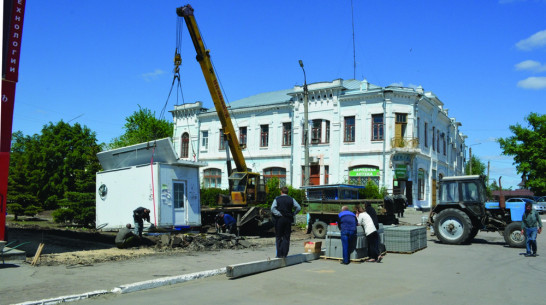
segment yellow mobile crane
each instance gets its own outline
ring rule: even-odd
[[[230,209],[238,215],[238,228],[264,211],[257,210],[253,205],[265,202],[266,196],[266,188],[260,173],[251,172],[247,166],[238,140],[214,69],[210,57],[209,50],[206,49],[196,22],[194,15],[194,10],[189,4],[182,7],[177,8],[176,12],[179,17],[183,17],[190,35],[197,54],[196,58],[200,65],[224,132],[224,137],[227,141],[237,169],[231,172],[231,162],[228,157],[228,171],[230,191],[230,202],[224,202],[225,207],[230,207],[238,206],[244,209]],[[177,70],[181,62],[180,54],[176,51],[175,56],[175,65]],[[238,211],[243,211],[246,213],[242,216]]]

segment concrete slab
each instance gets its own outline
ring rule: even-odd
[[[227,277],[231,278],[235,278],[253,274],[272,270],[297,264],[304,262],[318,259],[322,253],[303,253],[289,256],[285,258],[277,258],[265,260],[246,263],[231,265],[226,267],[226,273]]]

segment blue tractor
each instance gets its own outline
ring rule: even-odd
[[[525,238],[521,231],[521,221],[525,208],[524,203],[514,202],[505,203],[503,199],[498,202],[486,202],[485,185],[485,176],[471,175],[467,176],[461,176],[443,177],[439,184],[439,197],[437,205],[432,210],[428,222],[433,225],[435,234],[442,243],[451,244],[468,244],[472,241],[479,231],[498,232],[503,235],[507,244],[512,247],[525,247]]]

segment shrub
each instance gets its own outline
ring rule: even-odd
[[[218,196],[221,194],[229,196],[229,190],[227,189],[213,188],[202,188],[201,187],[200,192],[201,205],[204,206],[214,207],[218,206]]]
[[[22,205],[18,203],[10,203],[12,204],[7,204],[7,206],[8,212],[14,215],[14,220],[17,221],[19,216],[23,215],[24,211],[24,209]]]
[[[24,215],[32,217],[39,213],[43,211],[44,210],[40,207],[35,205],[30,205],[24,209]]]
[[[59,223],[72,223],[74,218],[75,213],[72,209],[68,208],[62,208],[55,210],[52,214],[54,222]]]

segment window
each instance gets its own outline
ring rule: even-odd
[[[180,182],[174,182],[173,185],[173,198],[174,208],[184,208],[185,196],[185,192],[184,183]]]
[[[418,200],[424,200],[424,180],[425,174],[423,169],[419,169],[418,174]]]
[[[281,187],[286,185],[286,169],[284,168],[276,167],[272,167],[270,168],[265,168],[263,171],[264,182],[267,184],[270,179],[274,177],[278,178],[279,180],[279,187]]]
[[[384,131],[383,114],[376,114],[372,115],[372,141],[376,141],[383,140],[384,138]]]
[[[428,124],[426,121],[424,124],[424,143],[425,147],[428,147]]]
[[[203,183],[205,188],[221,188],[221,169],[211,168],[209,169],[205,169],[204,172],[203,178]]]
[[[442,133],[442,146],[444,149],[444,157],[446,154],[446,134],[444,133]]]
[[[204,149],[208,149],[208,131],[202,131],[202,146]]]
[[[329,166],[325,165],[324,168],[324,184],[329,184]]]
[[[239,143],[242,148],[246,148],[247,142],[247,127],[240,127],[239,130]]]
[[[398,138],[402,139],[406,136],[407,120],[407,114],[405,113],[396,113],[395,116],[395,137]]]
[[[219,150],[225,150],[225,145],[226,137],[223,131],[223,129],[220,129],[219,136]]]
[[[285,146],[291,146],[292,138],[291,123],[283,123],[283,134],[282,145]]]
[[[444,182],[441,184],[440,193],[440,202],[443,203],[449,203],[458,202],[459,200],[458,183],[456,182]]]
[[[181,158],[188,158],[189,150],[189,135],[186,131],[182,136],[181,154]]]
[[[326,120],[325,123],[325,143],[329,143],[330,141],[330,122]]]
[[[355,118],[356,117],[353,116],[349,117],[345,117],[344,120],[345,127],[344,130],[344,142],[354,142],[355,140]]]
[[[440,134],[439,129],[436,133],[436,148],[438,153],[440,153]]]
[[[435,151],[435,127],[433,127],[432,132],[432,150]]]
[[[322,137],[321,138],[322,132],[322,120],[313,120],[311,123],[311,143],[316,144],[323,142],[321,141]]]
[[[269,125],[260,125],[261,134],[260,141],[260,147],[267,147],[268,145],[269,127]]]

